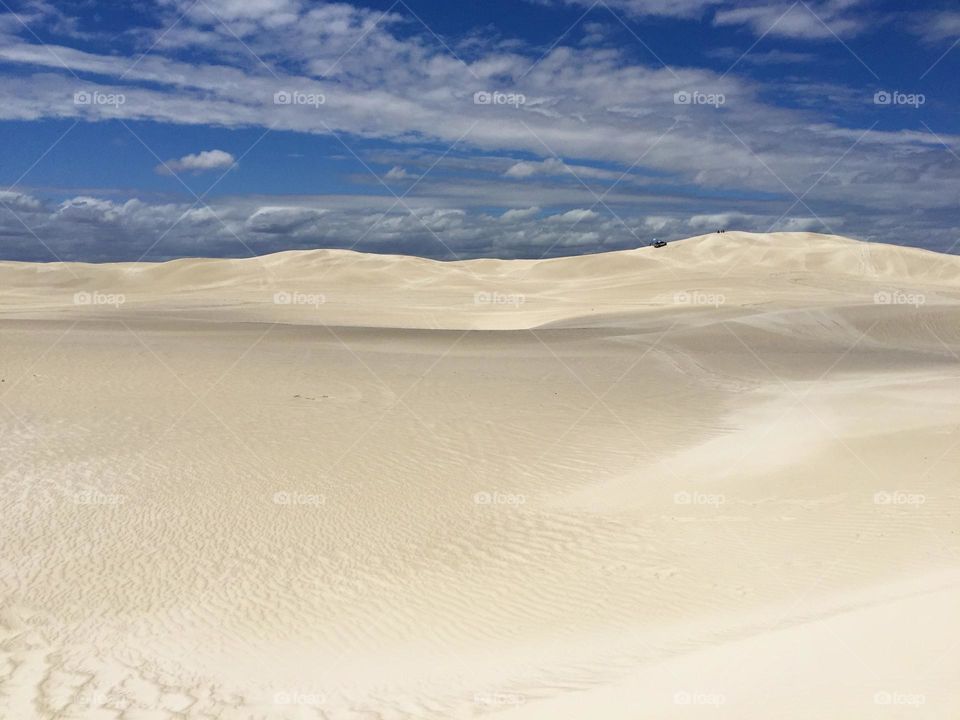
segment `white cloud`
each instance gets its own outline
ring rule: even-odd
[[[783,0],[779,2],[759,4],[754,6],[736,6],[718,11],[713,18],[716,25],[747,25],[759,36],[780,36],[805,39],[821,39],[854,35],[868,28],[872,20],[862,10],[863,0],[823,0],[819,2],[793,3]]]
[[[41,209],[41,202],[36,198],[27,194],[11,191],[0,191],[0,206],[4,206],[10,209],[31,211]]]
[[[607,0],[606,4],[611,9],[635,17],[662,17],[697,20],[713,15],[713,22],[718,25],[740,25],[748,27],[758,36],[769,35],[813,39],[856,34],[867,28],[871,21],[861,9],[869,0],[807,0],[806,4],[790,0],[750,0],[744,3],[731,0]],[[592,0],[528,0],[542,4],[569,4],[592,9],[595,5]],[[585,26],[591,40],[595,40],[597,32]]]
[[[409,172],[404,168],[400,166],[395,166],[384,175],[385,179],[390,180],[405,180],[418,178],[418,176]]]
[[[504,176],[519,179],[524,179],[535,176],[568,176],[578,178],[621,180],[623,173],[608,171],[585,165],[571,165],[558,158],[551,157],[538,162],[524,161],[517,162],[505,171]]]
[[[247,256],[291,249],[341,247],[370,252],[394,252],[452,259],[483,256],[536,257],[631,248],[647,243],[652,235],[669,240],[707,232],[722,226],[751,231],[784,230],[847,231],[840,216],[826,215],[821,218],[800,214],[781,218],[782,206],[736,211],[723,201],[713,202],[714,211],[691,217],[683,209],[663,214],[650,211],[662,201],[652,200],[648,206],[635,207],[624,200],[616,208],[619,218],[607,213],[588,213],[583,209],[557,215],[548,223],[531,207],[489,216],[483,209],[435,208],[440,198],[411,199],[412,213],[402,208],[390,208],[392,197],[347,198],[334,195],[296,198],[296,204],[275,205],[264,198],[224,197],[207,207],[192,208],[189,201],[173,204],[156,204],[134,199],[123,202],[83,195],[63,201],[51,211],[44,208],[18,214],[43,237],[46,248],[0,205],[0,236],[4,237],[5,256],[26,259],[138,260],[149,249],[148,260],[187,256]],[[894,217],[872,216],[852,236],[880,241],[904,243],[903,223]],[[922,217],[916,223],[916,232],[925,234],[929,247],[946,250],[957,238],[953,229],[944,229],[943,219]]]
[[[793,217],[777,220],[772,227],[774,231],[797,232],[836,232],[840,230],[845,223],[843,218],[835,217],[828,217],[824,218],[814,217]]]
[[[248,219],[246,223],[247,227],[254,232],[266,234],[283,234],[301,231],[317,222],[327,211],[322,209],[298,207],[275,207],[262,207],[256,210]]]
[[[556,223],[579,223],[583,221],[596,219],[600,215],[596,212],[588,209],[574,209],[561,214],[554,215],[547,218],[547,222]]]
[[[165,174],[183,172],[201,172],[220,169],[229,168],[237,164],[234,156],[228,152],[216,149],[187,155],[177,159],[166,161],[155,168],[159,174]]]
[[[924,13],[908,23],[908,28],[926,42],[934,43],[957,40],[960,36],[960,11],[954,10],[945,10],[937,12]]]
[[[843,219],[838,217],[822,217],[798,216],[774,218],[764,215],[744,213],[735,211],[722,212],[722,213],[694,215],[685,224],[694,231],[712,231],[718,229],[745,229],[767,231],[806,232],[836,232],[843,224]]]
[[[79,196],[62,202],[55,212],[55,216],[61,220],[67,220],[73,223],[95,224],[100,223],[112,223],[119,220],[124,210],[123,206],[111,201],[88,196]]]
[[[664,216],[649,216],[643,219],[643,226],[647,229],[657,232],[664,230],[676,223],[676,219]]]
[[[539,162],[522,161],[515,164],[508,169],[504,174],[505,176],[520,179],[527,178],[536,175],[557,175],[568,174],[570,170],[563,160],[551,157]]]
[[[301,11],[302,3],[298,0],[209,0],[199,3],[188,0],[160,0],[164,4],[173,7],[176,13],[185,13],[197,22],[221,22],[243,20],[251,20],[273,25],[277,25],[296,20]]]
[[[736,224],[744,221],[750,219],[750,216],[742,213],[734,212],[725,212],[723,213],[694,215],[687,220],[687,224],[690,228],[697,229],[726,229]]]
[[[523,209],[512,209],[505,211],[500,217],[501,222],[509,222],[521,220],[525,220],[534,216],[539,213],[540,209],[539,207],[535,206]]]

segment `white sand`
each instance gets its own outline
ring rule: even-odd
[[[960,706],[960,258],[821,235],[728,233],[632,251],[545,261],[476,261],[452,263],[334,251],[284,253],[257,259],[109,265],[0,263],[0,718],[314,718],[359,720],[413,718],[607,719],[666,718],[954,718]]]

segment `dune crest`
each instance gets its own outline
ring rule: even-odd
[[[935,303],[943,292],[951,302],[960,283],[960,257],[904,247],[865,243],[840,237],[807,233],[753,233],[727,232],[672,242],[667,246],[543,260],[479,260],[444,262],[402,256],[365,254],[342,250],[291,251],[247,259],[184,259],[164,263],[60,264],[0,263],[0,309],[35,316],[117,317],[146,310],[197,319],[433,329],[524,329],[560,322],[588,321],[592,315],[654,311],[682,304],[709,304],[711,299],[733,304],[763,303],[771,306],[794,307],[798,304],[821,304],[873,302],[876,292],[908,295],[921,286]],[[125,300],[117,313],[112,312],[118,295]]]

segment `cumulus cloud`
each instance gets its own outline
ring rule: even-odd
[[[829,217],[825,218],[817,217],[791,217],[777,220],[771,227],[774,231],[793,232],[827,232],[834,233],[842,231],[845,221],[843,218],[835,217]]]
[[[717,229],[748,228],[762,227],[764,231],[789,232],[815,232],[838,233],[845,222],[839,217],[808,217],[799,216],[774,218],[762,215],[731,211],[712,214],[696,215],[689,218],[685,224],[693,231],[712,231]]]
[[[646,216],[642,221],[642,228],[654,232],[668,231],[669,232],[676,232],[681,224],[677,217],[654,215]]]
[[[90,224],[113,223],[119,220],[124,210],[123,206],[110,201],[87,196],[80,196],[62,202],[57,209],[55,214],[58,219],[65,220],[76,223]]]
[[[561,214],[554,215],[547,218],[547,222],[554,223],[579,223],[586,220],[592,220],[600,216],[597,212],[587,209],[574,209]]]
[[[0,204],[12,210],[25,210],[30,211],[40,209],[41,203],[38,199],[28,194],[11,191],[0,191]]]
[[[316,223],[327,211],[320,209],[297,207],[263,207],[256,210],[248,219],[246,225],[252,232],[266,234],[286,234],[300,231]]]
[[[538,162],[524,161],[517,162],[505,171],[504,176],[517,179],[524,179],[536,176],[566,176],[578,178],[621,180],[624,174],[584,165],[570,164],[559,158],[551,157]]]
[[[299,205],[275,205],[258,198],[226,197],[206,207],[191,207],[191,203],[158,203],[132,199],[122,202],[82,195],[54,205],[11,213],[0,203],[0,232],[7,256],[25,260],[77,260],[110,261],[157,260],[188,256],[217,256],[240,257],[286,250],[332,247],[371,252],[393,252],[445,259],[460,259],[495,256],[536,258],[639,247],[655,237],[669,240],[712,231],[721,225],[733,231],[808,230],[834,232],[847,229],[839,215],[781,217],[784,207],[764,209],[761,203],[747,210],[732,209],[724,200],[700,199],[715,210],[691,218],[686,212],[658,213],[647,207],[618,206],[616,215],[581,209],[553,216],[553,220],[545,223],[536,208],[517,208],[492,216],[481,208],[434,207],[440,198],[420,198],[409,210],[393,206],[392,197],[358,199],[339,196],[302,197]],[[851,236],[878,241],[903,242],[902,221],[873,215]],[[917,220],[917,231],[926,233],[928,246],[946,251],[956,240],[956,233],[944,227],[944,217],[924,217]],[[24,223],[35,229],[36,237],[25,229]]]
[[[708,229],[712,230],[717,229],[725,229],[732,226],[736,226],[739,222],[742,226],[743,221],[750,219],[750,216],[742,213],[734,212],[723,212],[725,213],[705,214],[694,215],[688,219],[687,224],[690,228],[699,230]]]
[[[523,209],[509,209],[500,216],[500,220],[503,222],[508,222],[527,219],[539,214],[540,208],[538,207],[535,206]]]
[[[158,174],[166,174],[182,172],[196,173],[233,167],[236,163],[234,156],[228,152],[215,149],[186,155],[178,159],[169,160],[159,165],[155,169]]]

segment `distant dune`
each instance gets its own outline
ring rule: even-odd
[[[75,292],[125,296],[120,315],[159,311],[186,318],[431,329],[527,329],[558,321],[586,321],[600,313],[630,313],[674,307],[683,300],[682,291],[719,295],[729,304],[807,305],[872,303],[877,288],[906,292],[919,285],[938,302],[941,290],[951,302],[960,286],[960,258],[905,247],[858,242],[841,237],[803,233],[757,234],[730,232],[675,241],[667,246],[546,260],[481,260],[445,262],[402,256],[364,254],[340,250],[293,251],[241,260],[187,259],[163,263],[51,264],[0,263],[0,299],[4,311],[47,317],[59,314],[116,317],[112,302],[75,306]]]
[[[960,257],[814,234],[726,232],[634,250],[560,259],[447,262],[323,249],[240,260],[194,259],[158,264],[0,264],[0,718],[222,718],[608,720],[647,718],[952,718],[960,712]]]

